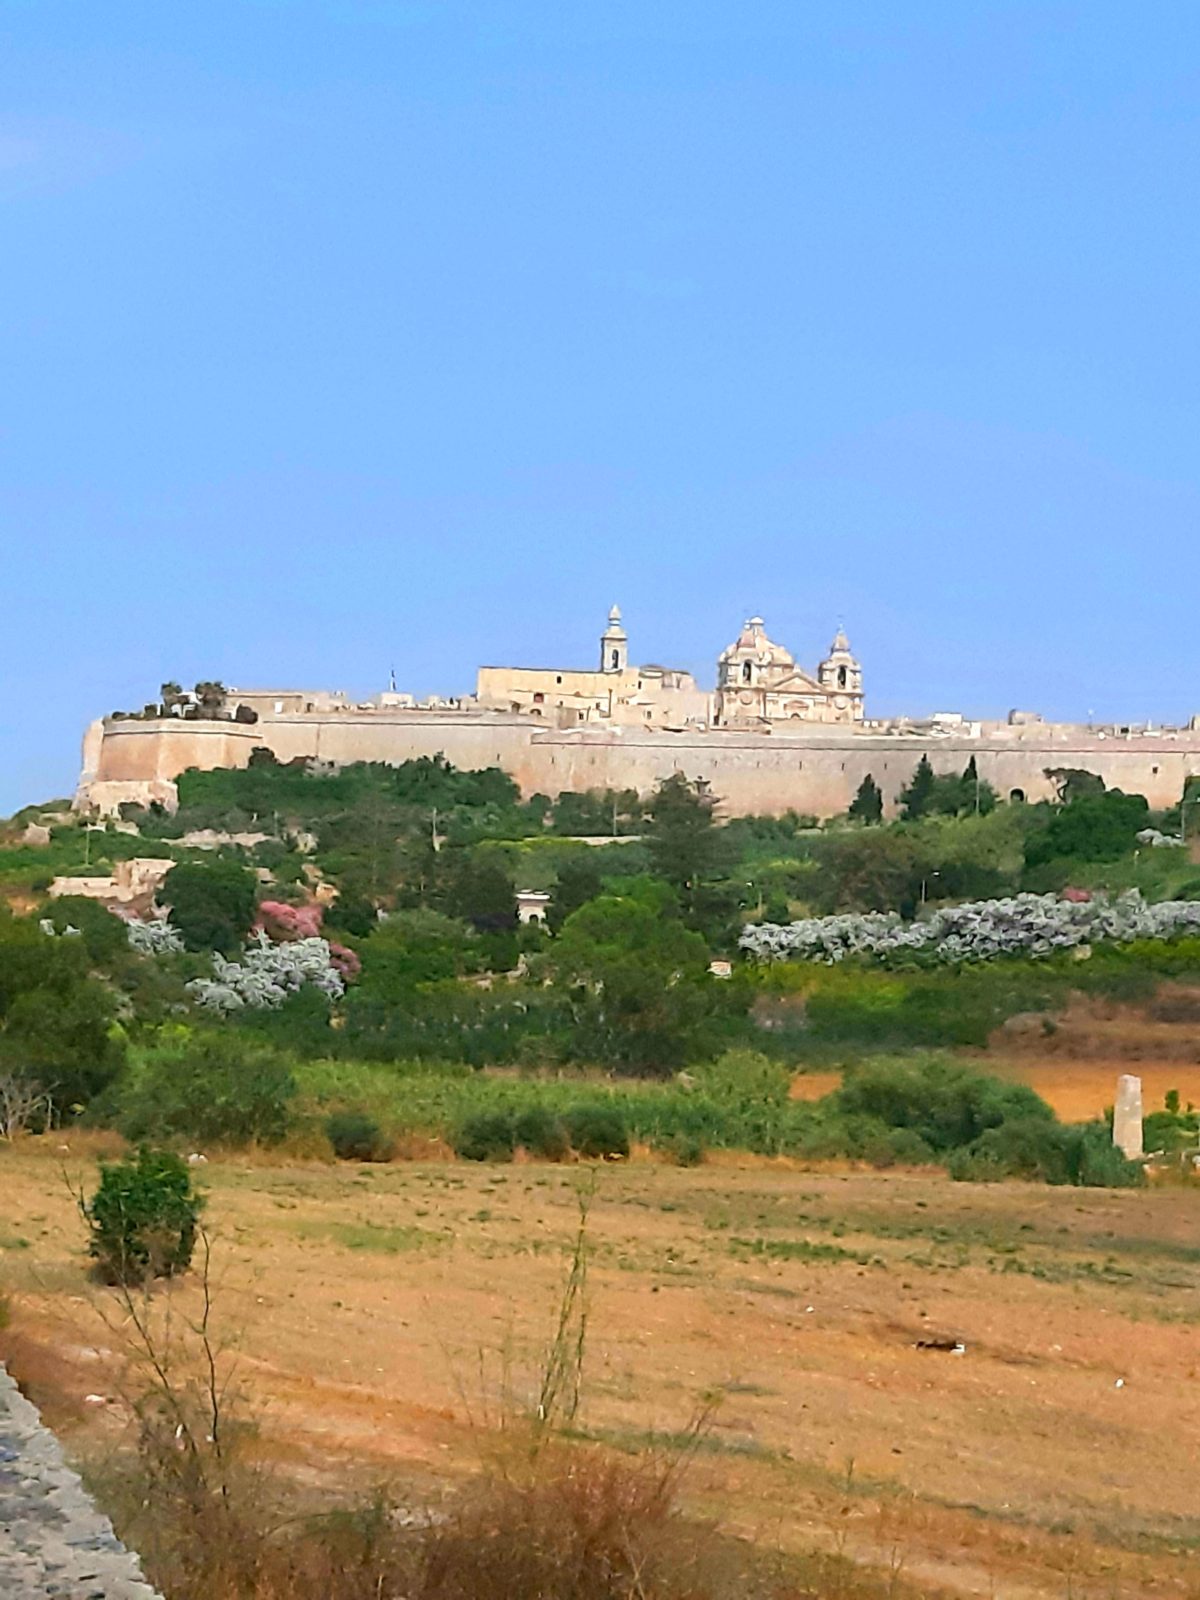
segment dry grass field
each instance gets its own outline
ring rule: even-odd
[[[231,1158],[204,1166],[220,1325],[266,1452],[303,1494],[344,1496],[383,1482],[412,1501],[472,1472],[492,1429],[533,1397],[577,1221],[579,1186],[591,1184],[589,1325],[580,1431],[621,1453],[672,1444],[709,1396],[719,1400],[683,1488],[687,1507],[771,1548],[843,1551],[908,1588],[1006,1596],[1199,1595],[1200,1195],[1187,1189],[1099,1193],[1009,1184],[976,1188],[926,1174],[811,1171],[738,1159],[683,1170],[642,1160],[592,1171],[544,1165],[399,1164],[358,1168]],[[0,1265],[10,1313],[0,1352],[80,1457],[99,1465],[123,1442],[126,1350],[113,1293],[90,1284],[69,1183],[92,1182],[95,1152],[32,1141],[0,1154]],[[182,1312],[196,1307],[197,1283],[166,1290]],[[918,1346],[962,1341],[962,1353]]]

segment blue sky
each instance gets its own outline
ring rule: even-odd
[[[607,606],[622,603],[635,656],[689,666],[710,682],[715,657],[753,610],[810,665],[842,617],[864,662],[870,712],[1036,708],[1057,716],[1182,718],[1200,709],[1197,579],[1200,514],[1200,6],[1179,4],[854,0],[475,0],[241,0],[188,5],[0,0],[0,573],[0,811],[71,788],[88,719],[150,698],[163,678],[380,689],[390,671],[417,692],[469,689],[477,662],[590,663]]]

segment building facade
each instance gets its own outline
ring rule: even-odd
[[[559,728],[588,724],[654,727],[706,726],[711,714],[711,696],[698,687],[691,672],[657,665],[629,666],[628,641],[618,606],[613,605],[599,643],[599,661],[596,669],[562,668],[483,667],[478,670],[475,700],[481,708],[530,716]]]
[[[748,618],[738,638],[719,656],[714,725],[732,727],[764,727],[781,723],[856,724],[865,720],[862,667],[852,654],[845,633],[839,628],[828,655],[812,676],[799,667],[789,650],[768,638],[762,617]]]

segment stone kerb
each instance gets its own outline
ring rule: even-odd
[[[67,1466],[57,1441],[41,1422],[39,1415],[0,1365],[0,1597],[9,1600],[160,1600],[155,1591],[145,1582],[138,1560],[118,1540],[108,1519],[95,1507],[77,1475]]]

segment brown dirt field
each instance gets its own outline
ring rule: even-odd
[[[725,1397],[685,1487],[689,1504],[735,1531],[790,1550],[838,1547],[922,1585],[996,1596],[1196,1594],[1194,1551],[1200,1539],[1196,1440],[1200,1435],[1200,1195],[1192,1191],[1064,1191],[1017,1184],[974,1188],[929,1175],[818,1172],[726,1161],[692,1170],[638,1163],[597,1171],[590,1227],[592,1303],[583,1428],[623,1450],[681,1431],[709,1391]],[[580,1167],[257,1165],[235,1158],[204,1167],[220,1312],[268,1450],[303,1482],[338,1492],[391,1478],[413,1494],[472,1470],[491,1425],[534,1395],[576,1217]],[[92,1183],[93,1161],[32,1142],[0,1154],[0,1272],[13,1312],[0,1352],[82,1456],[108,1448],[120,1432],[123,1353],[112,1293],[89,1284],[68,1179]],[[962,1339],[962,1355],[915,1349],[930,1334]],[[195,1309],[197,1285],[189,1280],[169,1292],[179,1309]]]

